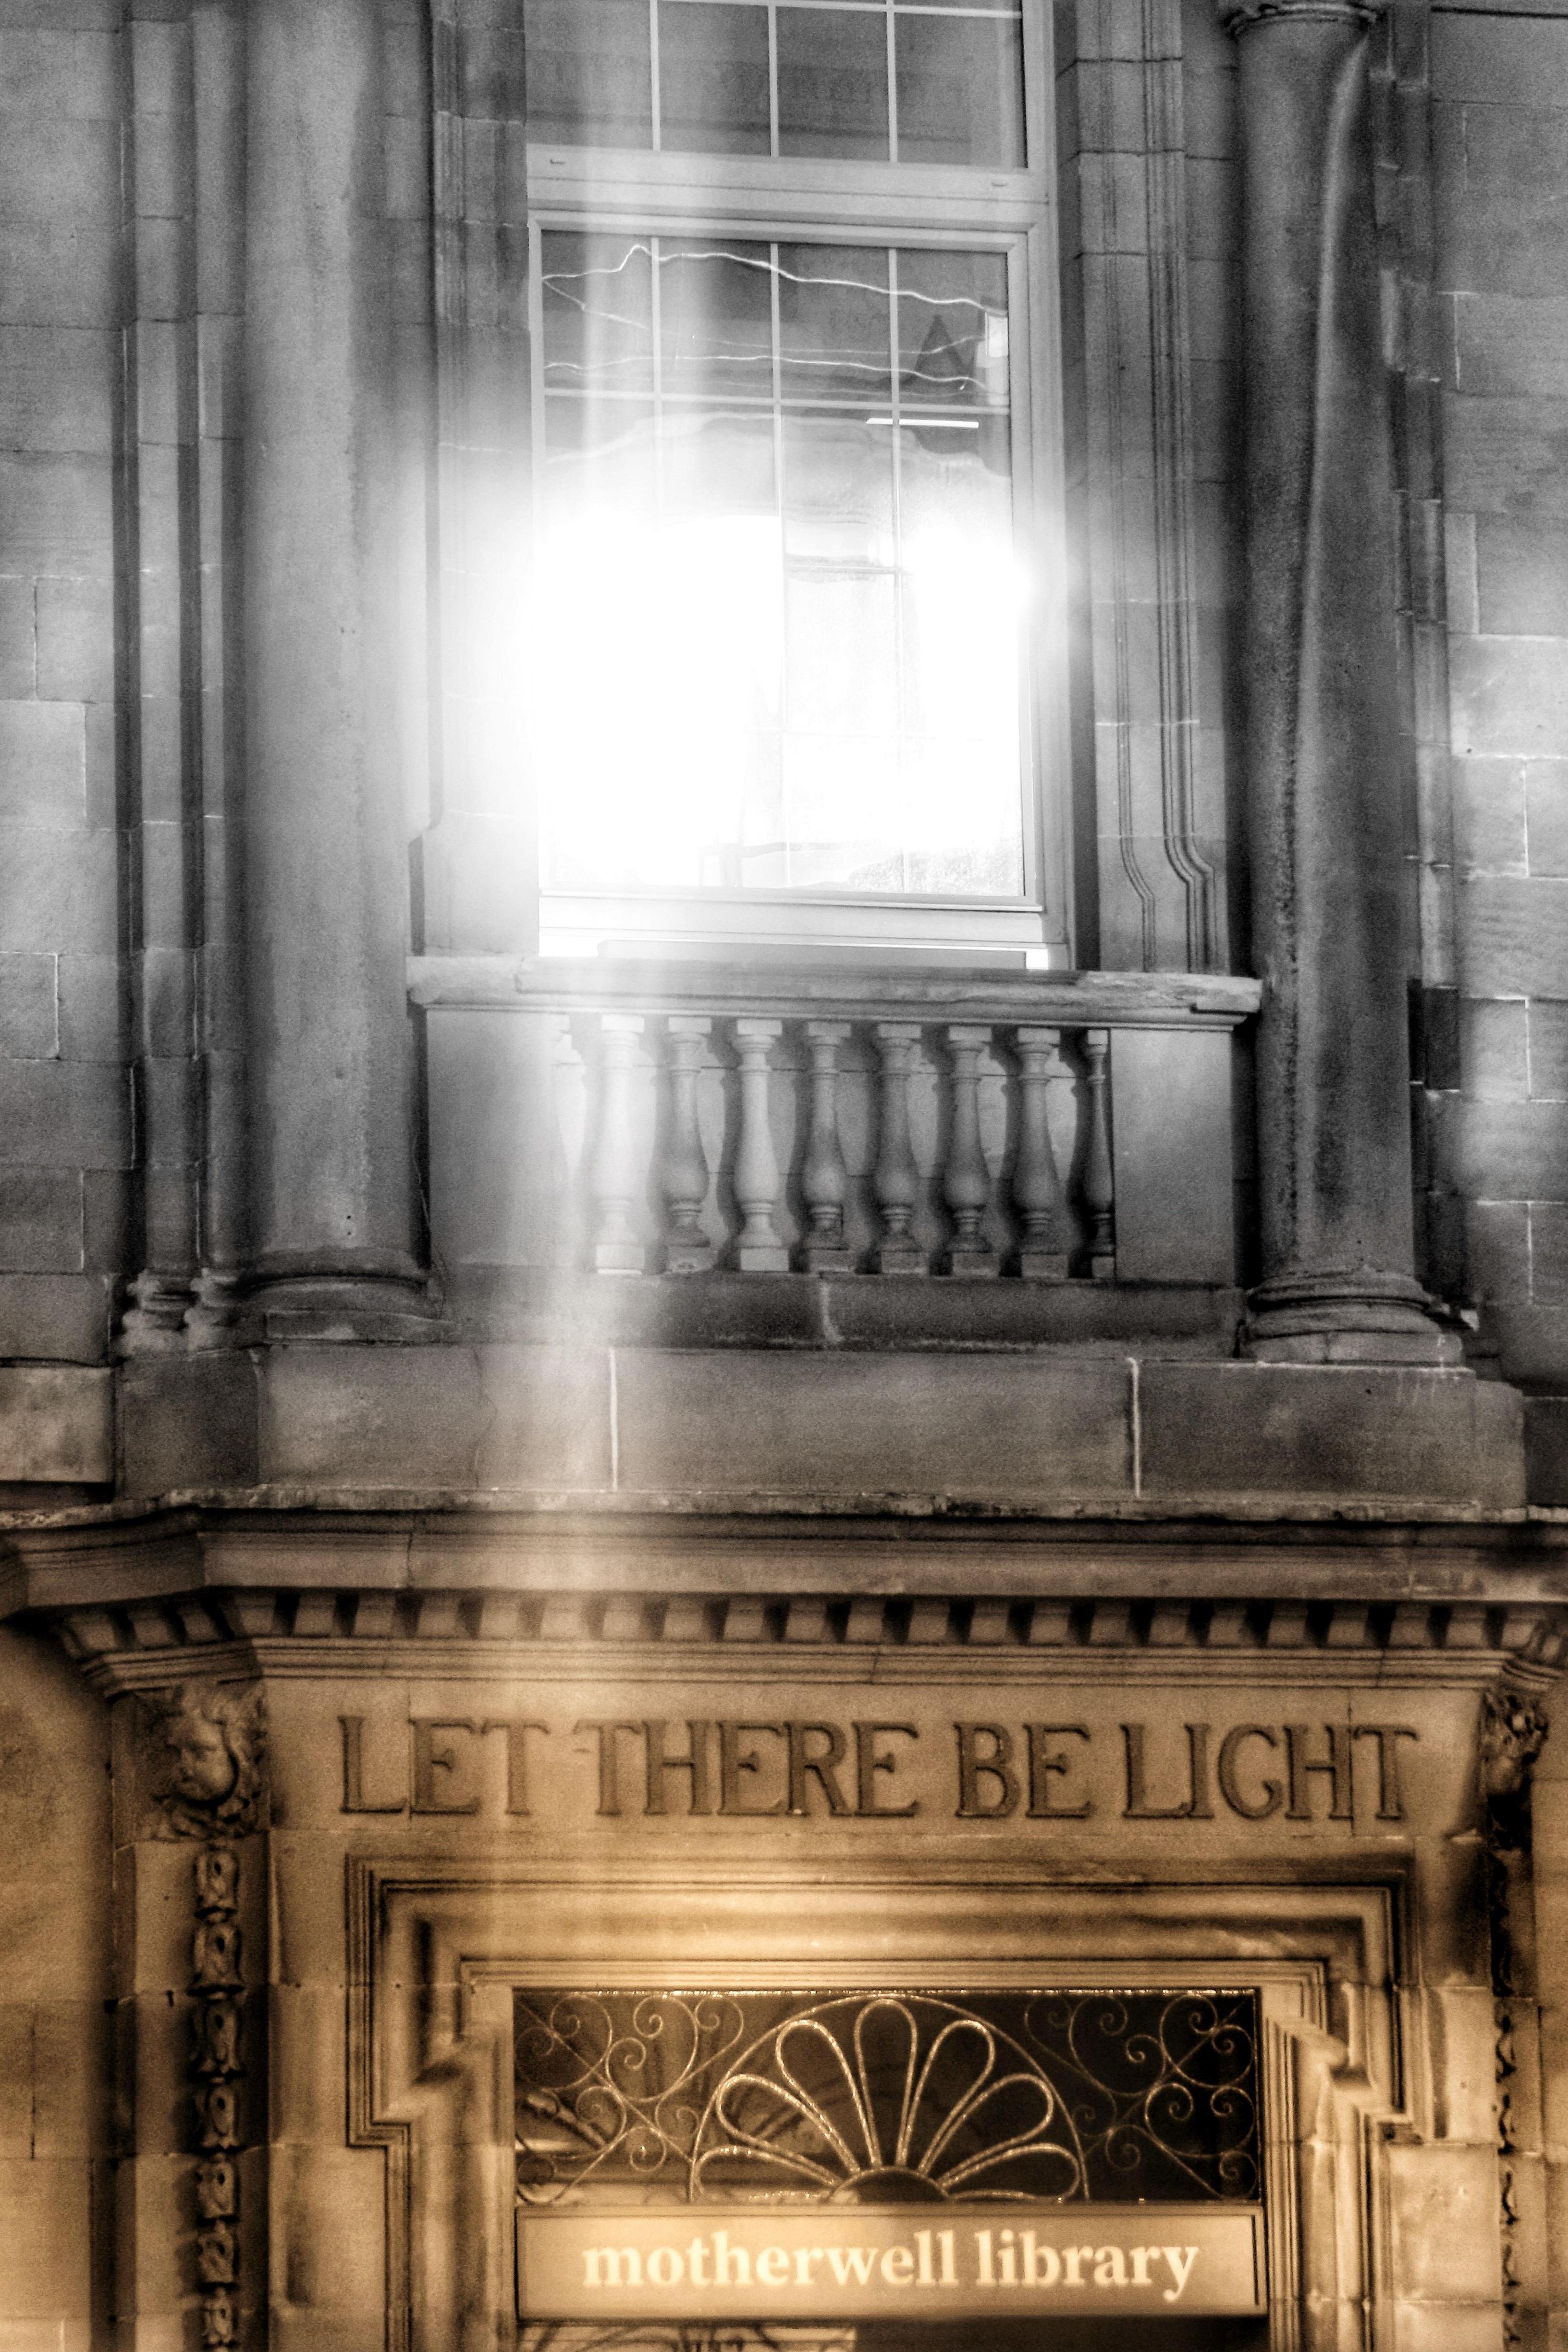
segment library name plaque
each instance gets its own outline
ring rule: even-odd
[[[782,2320],[1119,2315],[1219,2316],[1257,2313],[1264,2307],[1261,2210],[1254,2207],[1080,2205],[1021,2209],[931,2207],[693,2208],[592,2212],[518,2212],[519,2315],[553,2320]]]

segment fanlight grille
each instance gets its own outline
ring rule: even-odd
[[[787,2018],[753,2043],[718,2085],[701,2122],[691,2162],[692,2197],[807,2195],[835,2200],[1060,2199],[1083,2193],[1084,2160],[1070,2117],[1041,2065],[994,2024],[951,2002],[927,1996],[846,1997]]]
[[[520,2201],[533,2206],[613,2200],[823,2201],[1256,2200],[1261,2190],[1255,1996],[1247,1990],[874,1991],[547,1990],[516,1994],[517,2181]]]

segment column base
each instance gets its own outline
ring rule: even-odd
[[[185,1276],[142,1271],[128,1286],[130,1303],[125,1309],[113,1351],[122,1360],[149,1355],[182,1353],[187,1345],[184,1326],[193,1294],[191,1281]]]
[[[246,1299],[241,1319],[247,1341],[331,1344],[414,1345],[437,1342],[448,1336],[439,1300],[424,1276],[323,1274],[289,1276],[258,1281]]]
[[[1367,1272],[1348,1276],[1289,1278],[1265,1284],[1250,1294],[1240,1339],[1240,1354],[1256,1361],[1282,1363],[1454,1366],[1463,1362],[1462,1337],[1417,1284],[1408,1277]]]

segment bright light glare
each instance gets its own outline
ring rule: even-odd
[[[693,856],[742,839],[751,751],[775,738],[781,720],[784,625],[782,537],[778,517],[734,516],[655,523],[601,508],[548,533],[542,550],[534,641],[540,649],[539,772],[547,780],[551,876],[573,887],[613,881],[683,887],[698,880]]]
[[[546,884],[569,890],[763,886],[1015,891],[1021,887],[1018,732],[1020,618],[1027,593],[1005,508],[952,520],[936,511],[904,537],[899,579],[879,561],[786,562],[784,529],[777,513],[654,519],[610,501],[579,506],[542,534],[536,573],[534,752],[544,792]]]

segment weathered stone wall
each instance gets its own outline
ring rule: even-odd
[[[108,1712],[46,1635],[0,1628],[0,2348],[12,2352],[80,2352],[104,2340],[113,2222],[109,2135],[113,2064],[111,2005]]]
[[[121,1012],[115,595],[118,536],[114,451],[121,427],[118,282],[122,62],[119,0],[7,0],[0,12],[0,231],[6,255],[0,314],[0,805],[5,848],[0,866],[0,1356],[94,1361],[108,1350],[110,1278],[121,1262],[130,1120]]]
[[[1447,1172],[1467,1202],[1468,1282],[1500,1350],[1504,1375],[1561,1388],[1568,1367],[1568,17],[1440,9],[1431,22],[1438,289],[1449,360],[1444,432],[1462,1094],[1448,1106]]]

